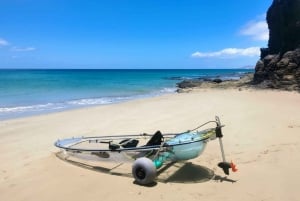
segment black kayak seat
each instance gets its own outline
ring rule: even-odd
[[[129,139],[131,138],[123,140],[119,143],[123,148],[131,148],[136,147],[139,142],[139,141],[135,139]]]
[[[161,132],[159,131],[157,131],[150,139],[145,146],[150,146],[161,145],[161,144],[163,141],[163,136]]]

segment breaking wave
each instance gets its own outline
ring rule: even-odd
[[[29,105],[14,106],[6,107],[0,107],[0,120],[9,119],[13,118],[33,115],[61,111],[71,109],[86,107],[90,106],[103,105],[118,103],[127,101],[135,99],[147,98],[148,97],[158,96],[163,94],[174,93],[176,90],[176,88],[164,88],[157,91],[147,94],[130,96],[118,97],[112,97],[90,98],[86,98],[70,100],[62,102],[41,104]]]

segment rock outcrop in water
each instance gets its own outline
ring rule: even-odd
[[[273,0],[273,2],[267,13],[267,21],[269,29],[269,37],[268,48],[261,48],[261,58],[256,65],[253,83],[264,88],[271,88],[291,90],[300,90],[300,0]]]
[[[176,91],[180,93],[182,92],[186,92],[190,91],[191,88],[200,88],[205,89],[209,88],[224,89],[237,89],[241,90],[243,88],[248,88],[251,86],[251,82],[253,78],[253,73],[248,73],[241,76],[240,79],[236,80],[222,80],[217,78],[215,79],[197,79],[185,80],[178,83],[177,84],[178,90]]]

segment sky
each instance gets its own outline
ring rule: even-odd
[[[248,66],[255,66],[260,54],[259,47],[267,47],[268,37],[268,27],[265,20],[267,11],[273,0],[226,0],[127,0],[7,0],[0,0],[0,68],[10,69],[15,68],[50,68],[117,69],[129,68],[138,69],[197,69],[220,68],[242,68]]]

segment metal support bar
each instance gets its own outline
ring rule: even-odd
[[[216,131],[217,129],[219,133],[220,131],[219,135],[216,136],[219,138],[219,142],[221,151],[222,157],[223,162],[226,162],[224,149],[222,139],[223,135],[221,129],[222,126],[220,120],[218,116],[215,117],[217,124],[217,126]]]
[[[222,140],[223,139],[219,138],[219,142],[222,155],[222,159],[224,163],[225,161],[226,163],[225,156],[223,145]]]

